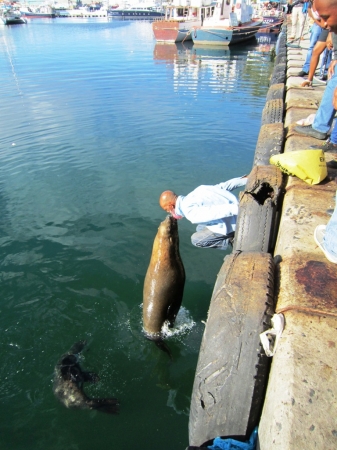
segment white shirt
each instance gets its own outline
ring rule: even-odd
[[[248,178],[235,178],[216,185],[202,185],[198,187],[186,196],[178,196],[175,207],[175,213],[187,218],[191,222],[207,226],[213,232],[225,235],[235,231],[239,202],[235,195],[229,192],[239,187],[246,185]]]

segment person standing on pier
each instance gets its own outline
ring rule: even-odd
[[[337,36],[335,32],[333,32],[332,37],[334,52],[334,60],[331,61],[328,72],[328,76],[329,80],[313,122],[312,125],[302,126],[298,125],[294,129],[297,133],[315,138],[321,140],[327,139],[329,131],[333,121],[336,111],[336,105],[333,101],[334,96],[337,96]],[[325,151],[337,153],[337,129],[332,132],[329,140],[324,144],[320,146],[313,146],[313,148],[321,148]],[[336,12],[334,11],[336,18],[336,26],[328,25],[325,21],[325,28],[331,28],[331,31],[337,30],[337,0],[333,0],[336,2]],[[316,0],[315,5],[319,4],[319,0]]]
[[[207,185],[201,185],[185,196],[175,194],[174,192],[169,190],[165,191],[160,195],[159,202],[162,209],[171,214],[177,219],[187,218],[191,223],[198,224],[196,231],[191,237],[191,243],[197,247],[212,248],[226,250],[233,239],[236,225],[239,205],[238,199],[231,191],[239,187],[246,185],[248,177],[244,176],[240,178],[235,178],[213,186]]]
[[[310,3],[308,7],[308,15],[314,23],[311,27],[310,32],[310,41],[306,59],[303,66],[301,71],[299,72],[297,76],[303,77],[309,74],[310,64],[314,48],[319,40],[323,29],[321,26],[320,19],[319,15]],[[325,42],[324,38],[322,42]]]
[[[337,263],[337,204],[332,215],[332,216],[327,225],[320,225],[315,229],[314,234],[315,241],[324,253],[327,259],[333,263]],[[315,0],[315,7],[322,20],[323,27],[328,29],[334,33],[333,40],[335,37],[334,44],[335,51],[337,48],[336,44],[337,22],[337,0]],[[327,113],[327,117],[329,120],[329,111],[331,114],[331,106],[332,108],[333,116],[337,108],[337,74],[336,72],[337,58],[335,54],[335,60],[330,64],[329,73],[333,74],[324,93],[319,109],[325,109]],[[336,139],[336,143],[331,143],[330,149],[326,145],[326,151],[332,151],[337,152],[337,133],[335,132],[336,126],[332,134]]]
[[[297,24],[299,24],[299,36],[296,38],[300,39],[302,36],[306,18],[306,13],[303,12],[304,7],[307,6],[308,0],[296,0],[292,2],[292,18],[291,22],[292,22],[291,34],[290,39],[293,40],[295,39],[297,34],[296,32],[297,28]]]

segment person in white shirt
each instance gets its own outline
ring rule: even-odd
[[[216,185],[202,185],[198,187],[186,196],[178,195],[169,190],[165,191],[160,195],[159,202],[162,209],[171,214],[178,220],[184,217],[194,224],[198,224],[196,231],[191,237],[192,244],[198,247],[209,248],[215,248],[226,250],[233,239],[236,225],[239,205],[238,198],[230,191],[247,184],[247,176],[239,178],[235,178]]]

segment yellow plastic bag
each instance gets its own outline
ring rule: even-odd
[[[309,150],[303,150],[290,152],[272,156],[270,159],[270,163],[279,167],[282,172],[292,176],[296,176],[309,184],[318,184],[327,177],[327,167],[323,150]]]

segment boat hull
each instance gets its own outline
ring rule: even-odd
[[[23,13],[26,18],[56,18],[57,16],[57,14],[55,13],[37,13],[29,12],[25,12]]]
[[[175,43],[184,41],[188,40],[192,40],[192,37],[190,31],[193,27],[200,25],[200,21],[195,21],[185,22],[170,20],[163,20],[159,21],[155,21],[152,25],[153,31],[156,41],[160,42]]]
[[[212,26],[205,26],[194,28],[191,33],[192,38],[194,45],[206,45],[227,46],[235,44],[254,38],[257,33],[260,29],[262,22],[253,22],[250,24],[245,24],[241,27]]]
[[[6,25],[10,25],[25,24],[27,23],[26,19],[22,17],[10,17],[6,18],[1,18],[1,19],[5,26]]]
[[[268,16],[263,16],[263,22],[261,27],[259,31],[259,33],[279,33],[282,25],[284,21],[284,17]]]
[[[133,9],[127,10],[112,10],[108,11],[108,18],[112,19],[123,20],[154,20],[165,16],[163,12],[156,11],[138,10],[131,10]]]

